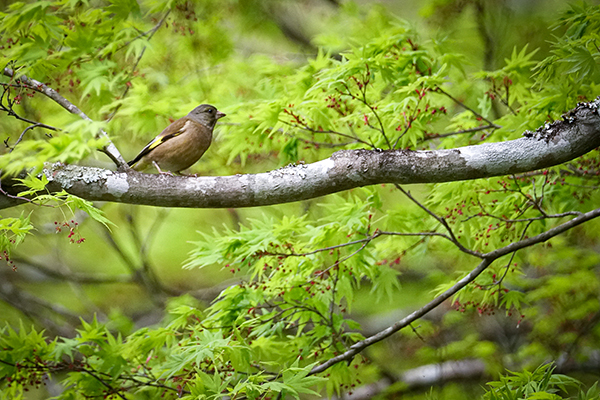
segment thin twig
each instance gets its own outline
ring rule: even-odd
[[[351,139],[355,142],[361,143],[373,148],[376,147],[372,144],[357,137],[340,132],[331,130],[321,130],[312,128],[305,124],[294,124],[283,120],[279,122],[281,122],[290,126],[300,128],[309,132],[319,134],[331,134],[339,136],[346,138]]]
[[[477,117],[485,121],[491,126],[495,129],[499,129],[502,127],[501,126],[493,123],[493,122],[476,111],[462,102],[455,98],[451,95],[442,89],[440,89],[442,88],[438,86],[433,90],[441,93],[445,95],[455,102],[472,113]]]
[[[510,266],[515,256],[517,251],[516,250],[511,254],[510,258],[505,267],[505,270],[502,276],[495,282],[493,283],[500,286],[507,275],[508,271],[510,270]],[[519,240],[523,240],[529,227],[530,227],[533,222],[534,221],[532,221],[527,224],[523,230],[523,231]]]
[[[10,147],[9,153],[13,151],[16,147],[23,139],[26,132],[37,127],[44,127],[48,129],[53,128],[51,127],[49,128],[40,123],[35,123],[37,124],[31,125],[29,126],[24,129],[17,140],[12,147]]]
[[[458,135],[464,134],[468,134],[484,130],[491,129],[497,129],[497,126],[492,125],[488,124],[489,125],[485,125],[468,129],[459,130],[454,132],[449,132],[438,134],[433,134],[426,136],[419,141],[424,142],[430,140]]]
[[[39,127],[50,130],[55,131],[60,131],[60,129],[53,126],[52,126],[31,120],[27,118],[19,116],[12,108],[7,108],[2,104],[0,104],[0,111],[3,111],[8,113],[8,115],[13,117],[19,120],[26,122],[30,124],[35,125],[35,127]],[[1,83],[0,84],[1,85],[5,85],[7,84]]]
[[[120,393],[119,392],[119,391],[111,386],[93,372],[85,368],[81,370],[81,371],[86,373],[94,378],[99,381],[102,385],[106,387],[110,390],[109,394],[114,394],[123,399],[123,400],[127,400],[125,396]]]
[[[370,82],[370,78],[365,78],[362,83],[362,87],[358,86],[358,81],[356,81],[359,91],[362,96],[360,97],[353,94],[348,85],[344,81],[342,84],[345,88],[347,92],[338,91],[340,94],[348,96],[363,103],[373,114],[377,120],[379,125],[379,128],[374,127],[374,126],[367,122],[367,126],[381,133],[389,149],[393,148],[387,136],[381,119],[376,111],[376,108],[371,105],[368,101],[366,95],[367,88]],[[366,66],[367,70],[366,75],[370,75],[368,64]]]
[[[134,41],[149,34],[147,41],[151,41],[150,40],[162,25],[172,10],[169,9],[162,18],[153,28],[146,32],[142,33],[135,38],[124,44],[115,51],[118,51],[127,46]],[[140,54],[137,58],[132,68],[127,77],[126,81],[128,82],[133,74],[136,70],[138,65],[142,58],[147,48],[145,45]],[[121,107],[123,103],[119,103],[112,112],[106,121],[111,121]],[[120,97],[120,99],[125,98],[129,91],[131,87],[130,85],[126,85],[126,87],[123,93]]]
[[[418,100],[418,101],[407,121],[406,119],[406,115],[407,114],[403,113],[405,119],[406,125],[405,129],[404,130],[397,138],[393,145],[392,149],[395,149],[399,142],[401,138],[405,136],[408,131],[412,126],[412,123],[415,119],[423,96],[420,93]],[[424,88],[422,93],[424,94],[426,89]]]
[[[412,196],[409,191],[404,190],[398,183],[393,185],[399,190],[413,202],[423,210],[430,215],[440,223],[448,232],[450,241],[454,243],[460,250],[468,254],[481,258],[482,254],[476,251],[468,249],[460,243],[454,234],[448,223],[445,218],[439,216],[430,210]]]
[[[77,107],[53,89],[41,82],[24,75],[19,75],[18,71],[6,67],[2,70],[4,75],[14,79],[16,83],[27,88],[32,89],[45,95],[61,106],[69,112],[76,115],[85,120],[93,121]],[[126,162],[118,150],[110,140],[107,133],[102,129],[99,130],[99,135],[108,140],[108,144],[100,150],[107,155],[118,167],[126,167]]]
[[[424,237],[428,237],[435,236],[444,238],[451,241],[453,240],[447,235],[437,232],[417,232],[413,233],[393,232],[376,230],[373,234],[365,238],[349,242],[322,248],[302,253],[294,253],[296,252],[285,253],[263,252],[259,253],[260,256],[296,257],[303,257],[318,253],[337,249],[357,244],[363,244],[368,243],[381,236],[402,236],[413,237],[417,236]]]

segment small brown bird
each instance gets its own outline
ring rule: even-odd
[[[212,142],[212,133],[218,119],[227,115],[217,110],[213,105],[203,104],[193,109],[188,115],[173,122],[141,150],[139,154],[127,164],[136,170],[141,171],[153,165],[162,175],[164,170],[177,173],[188,168],[201,158]]]

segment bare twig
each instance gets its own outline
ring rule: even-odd
[[[416,232],[412,233],[394,232],[376,230],[373,234],[362,239],[318,249],[302,253],[297,253],[293,252],[287,253],[262,252],[257,255],[264,256],[293,257],[302,257],[314,254],[333,250],[357,244],[367,244],[373,240],[381,236],[386,236],[427,237],[437,236],[452,241],[452,239],[447,235],[437,232]]]
[[[397,137],[391,149],[395,149],[399,142],[402,137],[404,137],[409,130],[412,126],[412,123],[415,119],[417,113],[419,109],[419,106],[426,92],[426,91],[425,87],[422,92],[419,92],[419,96],[418,101],[413,110],[411,114],[411,116],[410,114],[407,121],[406,116],[405,112],[404,114],[404,118],[406,123],[406,126],[402,133]]]
[[[4,88],[1,96],[0,94],[0,111],[5,111],[8,115],[22,121],[26,122],[31,125],[24,129],[15,143],[12,147],[8,144],[8,137],[4,142],[5,146],[10,149],[9,152],[12,152],[17,145],[22,141],[24,137],[26,132],[37,127],[39,127],[50,130],[55,131],[59,131],[59,129],[55,127],[38,122],[19,116],[14,110],[13,106],[16,102],[16,99],[11,100],[10,95],[10,89],[13,85],[4,83],[0,83]],[[22,86],[13,86],[17,88],[22,89]],[[7,104],[5,106],[5,100]]]
[[[516,254],[516,249],[511,255],[505,267],[505,268],[504,272],[500,278],[493,283],[495,285],[499,285],[500,288],[503,281],[507,275],[509,270],[510,270],[510,266]],[[533,222],[532,220],[531,222],[527,223],[527,224],[523,230],[521,235],[520,240],[523,240],[529,227],[530,227]]]
[[[3,70],[4,75],[14,79],[15,82],[26,88],[32,89],[45,95],[54,101],[69,112],[78,116],[85,120],[91,121],[91,119],[77,107],[53,89],[43,83],[24,75],[17,73],[19,72],[6,66]],[[117,166],[125,168],[127,164],[118,150],[110,140],[107,133],[101,129],[98,134],[107,139],[108,143],[101,151],[107,155]]]
[[[563,218],[569,216],[575,216],[582,215],[582,213],[578,211],[569,211],[561,213],[555,214],[545,214],[541,216],[536,217],[524,218],[507,218],[494,215],[486,211],[483,205],[479,199],[477,199],[479,206],[483,212],[482,212],[469,216],[461,221],[466,222],[474,218],[481,217],[486,217],[495,219],[507,224],[518,223],[524,223],[532,221],[536,221],[548,219],[554,219]],[[523,215],[526,210],[522,210],[518,215]]]
[[[492,128],[496,129],[500,129],[501,127],[502,126],[496,124],[473,109],[454,97],[440,87],[439,86],[434,89],[434,91],[444,94],[452,100],[459,105],[469,111],[477,117],[487,122]]]
[[[296,123],[298,124],[291,123],[287,121],[281,121],[281,122],[291,126],[296,127],[315,134],[330,134],[350,139],[354,142],[363,144],[368,146],[372,148],[376,148],[373,144],[363,140],[355,136],[340,132],[339,131],[315,129],[305,124]]]
[[[26,132],[37,127],[43,127],[47,129],[51,129],[56,130],[55,128],[46,126],[44,124],[38,123],[33,124],[35,125],[31,125],[25,128],[22,132],[17,140],[12,147],[11,146],[9,152],[12,152],[15,148],[23,139]]]
[[[366,71],[365,76],[362,82],[359,82],[358,79],[355,79],[358,89],[362,96],[358,96],[352,93],[352,92],[348,85],[344,81],[342,84],[346,90],[346,92],[338,90],[339,93],[350,97],[353,99],[358,101],[365,105],[373,114],[377,120],[379,126],[378,128],[370,124],[366,118],[366,123],[370,128],[380,132],[384,139],[389,150],[393,148],[393,147],[385,132],[382,120],[376,110],[376,107],[372,106],[367,99],[367,95],[366,94],[368,86],[370,82],[370,73],[368,64],[366,64]]]
[[[55,127],[49,125],[34,121],[24,117],[19,116],[13,109],[10,103],[8,108],[2,103],[0,98],[0,111],[8,112],[8,115],[13,117],[17,119],[28,123],[35,126],[54,131],[59,131],[59,129]],[[4,83],[0,83],[0,86],[8,86]],[[1,97],[4,98],[4,93]]]
[[[409,191],[404,190],[399,184],[393,184],[399,190],[413,202],[439,222],[448,232],[449,236],[449,240],[455,244],[460,250],[468,254],[481,258],[482,254],[473,250],[468,249],[460,243],[454,234],[448,223],[445,218],[439,216],[430,210],[412,196]]]
[[[124,400],[128,399],[116,389],[114,388],[94,373],[96,372],[85,368],[81,370],[81,371],[86,373],[94,378],[98,381],[104,386],[109,389],[109,395],[113,395],[112,394],[116,395]]]
[[[581,224],[600,216],[600,208],[576,217],[564,223],[538,235],[512,243],[506,246],[485,254],[481,255],[482,259],[479,265],[448,289],[421,308],[389,327],[351,346],[350,350],[328,360],[312,369],[309,375],[313,375],[324,371],[337,363],[351,360],[366,348],[376,343],[381,341],[414,322],[428,313],[437,307],[446,300],[454,295],[464,287],[471,282],[491,265],[497,259],[521,249],[540,243],[544,242]]]
[[[115,51],[118,51],[127,46],[134,41],[140,38],[148,35],[148,41],[152,38],[159,28],[161,27],[168,16],[172,10],[169,9],[162,18],[153,28],[146,32],[144,32],[139,35],[121,46]],[[133,75],[147,48],[145,45],[140,54],[136,60],[132,68],[127,77],[127,81],[129,81],[132,75]],[[106,121],[111,121],[118,111],[122,105],[122,103],[119,103],[112,112]],[[127,85],[123,93],[120,97],[121,100],[127,95],[132,85]]]
[[[437,134],[431,134],[421,139],[420,142],[424,142],[430,140],[458,135],[464,134],[468,134],[484,130],[491,129],[497,129],[497,126],[488,124],[477,127],[468,129],[459,130],[454,132],[449,132]]]

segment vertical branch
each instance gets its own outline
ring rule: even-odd
[[[364,105],[368,107],[375,116],[379,125],[379,129],[372,127],[369,123],[369,126],[375,129],[379,130],[386,142],[388,149],[392,149],[392,145],[387,136],[381,119],[376,111],[376,108],[374,107],[368,102],[366,93],[368,86],[370,82],[370,78],[371,72],[370,72],[368,64],[366,64],[366,73],[361,86],[359,84],[359,89],[362,94],[362,101]]]
[[[487,24],[485,20],[485,15],[484,0],[476,0],[474,3],[477,27],[484,46],[484,56],[483,61],[484,69],[489,71],[493,69],[494,67],[495,50],[493,38],[492,38],[487,29]]]
[[[172,10],[168,10],[158,23],[152,29],[141,36],[144,36],[149,33],[147,40],[149,41],[163,24],[165,22],[171,11]],[[127,81],[129,81],[132,75],[133,75],[147,48],[145,45],[140,54],[136,60],[133,67],[127,77]],[[111,121],[121,107],[123,103],[119,103],[112,112],[106,121]],[[132,85],[127,85],[123,93],[120,97],[120,99],[125,98],[129,91]]]
[[[342,95],[348,96],[353,99],[358,101],[367,107],[375,117],[379,126],[378,128],[369,123],[368,119],[365,114],[365,124],[371,128],[381,133],[389,149],[392,149],[392,144],[387,136],[381,119],[377,112],[375,107],[370,104],[367,98],[367,89],[370,82],[370,77],[371,73],[367,63],[366,67],[366,71],[365,75],[361,81],[354,76],[349,77],[355,82],[360,93],[360,96],[354,94],[346,83],[342,81],[342,84],[346,90],[345,92],[338,89],[338,92]]]

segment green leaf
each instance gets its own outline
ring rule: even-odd
[[[110,225],[115,226],[114,223],[104,216],[104,214],[101,210],[94,206],[92,202],[85,200],[73,195],[67,193],[63,191],[63,192],[57,194],[57,196],[64,197],[66,205],[74,207],[85,212],[90,217],[94,220],[103,224],[106,228],[110,229]]]

